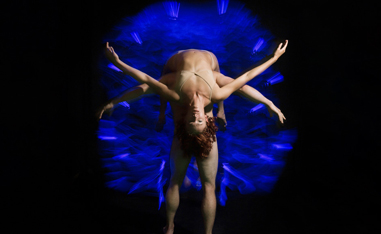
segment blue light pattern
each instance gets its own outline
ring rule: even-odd
[[[229,10],[220,16],[215,10],[216,1],[207,3],[183,3],[179,12],[179,5],[170,2],[151,5],[135,16],[126,18],[105,36],[104,42],[108,41],[115,49],[122,61],[158,79],[163,67],[168,58],[177,51],[191,48],[209,50],[217,56],[220,65],[221,73],[234,78],[272,52],[277,46],[271,33],[259,25],[259,19],[239,2],[230,2]],[[129,108],[117,108],[109,118],[106,114],[100,122],[99,131],[99,149],[106,172],[107,186],[123,192],[145,194],[159,197],[159,208],[164,199],[164,188],[170,176],[169,165],[169,154],[174,130],[171,110],[169,105],[166,112],[166,123],[162,132],[155,132],[155,126],[159,113],[160,102],[157,95],[152,95],[122,105]],[[276,126],[276,117],[270,118],[264,105],[256,105],[233,94],[225,102],[225,110],[228,123],[227,131],[217,133],[219,152],[219,167],[217,177],[217,190],[219,203],[225,205],[229,193],[236,191],[244,194],[253,192],[265,193],[271,190],[283,169],[287,152],[292,149],[292,144],[296,139],[296,129],[282,130]],[[99,64],[102,75],[102,83],[110,99],[138,84],[133,78],[126,76],[109,64],[103,57]],[[277,105],[278,101],[270,86],[283,81],[283,76],[271,67],[249,83]],[[201,188],[197,167],[193,158],[189,166],[181,191]],[[171,20],[167,16],[176,17],[176,20]]]
[[[229,2],[229,0],[217,0],[218,11],[219,15],[225,14],[226,13]]]
[[[175,1],[166,1],[162,3],[164,4],[163,5],[167,14],[169,17],[169,19],[176,20],[178,17],[180,7],[180,3],[178,3]]]

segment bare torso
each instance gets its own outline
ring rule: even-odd
[[[205,70],[209,70],[213,71],[214,83],[216,78],[214,74],[218,67],[218,62],[214,55],[209,52],[201,50],[190,49],[186,50],[180,51],[169,59],[166,65],[167,74],[162,77],[162,82],[166,84],[170,89],[175,90],[179,73],[184,70],[198,73],[197,72]],[[202,98],[205,104],[205,114],[212,117],[212,104],[210,98],[210,87],[201,79],[188,79],[182,88],[180,94],[182,101],[180,102],[170,102],[171,107],[174,115],[174,121],[177,121],[181,119],[186,110],[184,106],[191,101],[195,94]]]

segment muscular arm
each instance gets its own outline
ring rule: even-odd
[[[254,88],[248,85],[244,85],[235,92],[235,94],[237,94],[246,98],[250,101],[256,103],[261,103],[267,106],[271,105],[272,103],[270,100],[265,97],[258,91]],[[229,84],[235,80],[231,78],[226,76],[220,73],[216,77],[217,84],[221,87],[223,87]]]
[[[119,60],[117,61],[116,61],[114,65],[124,72],[122,73],[129,75],[139,82],[142,83],[146,84],[151,88],[153,92],[162,96],[169,100],[176,101],[180,99],[180,97],[175,91],[171,90],[164,84],[155,79],[148,75],[130,66]]]
[[[262,64],[254,68],[240,76],[233,81],[226,85],[221,88],[216,87],[216,91],[215,93],[214,100],[212,101],[216,102],[224,100],[229,97],[232,93],[239,89],[252,79],[263,72],[264,71],[279,59],[279,57],[285,53],[286,48],[288,44],[288,43],[287,39],[283,47],[282,46],[283,43],[280,43],[273,56],[268,60]]]
[[[165,98],[169,100],[176,101],[180,99],[180,96],[174,91],[169,89],[167,85],[164,84],[153,78],[147,74],[126,64],[122,61],[121,61],[116,53],[113,48],[109,46],[108,42],[107,41],[105,52],[106,57],[118,68],[125,74],[126,74],[132,77],[136,80],[141,83],[147,84],[152,90],[155,93],[165,97]]]
[[[216,100],[214,101],[220,101],[224,100],[229,97],[232,93],[236,91],[246,84],[249,81],[261,73],[277,61],[278,57],[272,57],[264,63],[257,67],[256,67],[237,78],[236,79],[232,79],[232,81],[219,89],[217,87],[216,94]]]
[[[240,95],[244,97],[250,101],[258,104],[259,103],[264,104],[270,113],[270,117],[274,113],[278,114],[279,121],[283,124],[285,119],[286,119],[283,114],[273,103],[273,102],[265,97],[258,91],[254,88],[248,85],[244,85],[244,86],[238,89],[235,93]],[[225,76],[221,74],[218,74],[216,78],[217,84],[221,87],[225,86],[229,84],[235,80],[233,79]]]
[[[136,99],[143,95],[153,93],[152,91],[147,84],[142,84],[138,86],[136,86],[126,91],[117,97],[113,99],[105,105],[103,106],[97,111],[96,116],[100,119],[101,119],[104,112],[108,112],[110,116],[117,105],[118,104],[124,101],[130,101],[134,99]]]
[[[129,101],[138,98],[143,95],[153,93],[152,89],[146,84],[142,84],[137,86],[136,86],[126,91],[122,94],[116,98],[113,99],[110,103],[114,105],[124,101]]]

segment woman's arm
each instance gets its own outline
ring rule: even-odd
[[[264,104],[269,112],[271,117],[272,117],[274,113],[278,116],[280,122],[283,124],[286,119],[281,110],[274,105],[273,102],[265,97],[258,91],[252,87],[248,85],[246,85],[239,89],[238,92],[239,94],[251,101],[255,103],[259,103]]]
[[[153,93],[149,86],[146,84],[142,84],[138,86],[136,86],[126,91],[117,97],[113,99],[105,105],[98,110],[96,114],[99,119],[101,119],[104,112],[108,112],[108,115],[111,115],[114,109],[117,105],[118,104],[125,101],[130,101],[139,98],[140,96],[148,94]]]
[[[285,53],[286,48],[288,44],[288,43],[287,39],[282,49],[282,45],[284,43],[280,43],[280,44],[275,52],[273,57],[272,57],[264,63],[259,66],[256,67],[245,73],[228,84],[220,88],[216,87],[215,98],[215,102],[221,101],[226,99],[227,98],[234,92],[239,89],[249,81],[264,71],[279,59],[279,57]]]
[[[113,48],[109,46],[108,41],[106,44],[105,54],[108,59],[125,74],[126,74],[132,77],[139,82],[147,84],[152,90],[155,93],[164,96],[166,99],[176,101],[180,99],[180,97],[175,91],[171,90],[164,84],[153,78],[147,74],[136,69],[126,64],[122,61],[120,60],[118,55],[116,53]]]
[[[278,116],[280,122],[283,124],[285,119],[286,119],[280,109],[275,106],[272,101],[263,96],[261,93],[254,88],[248,85],[244,85],[244,86],[237,90],[235,93],[240,95],[244,97],[250,101],[258,104],[260,103],[265,105],[269,112],[271,117],[274,113]],[[220,74],[216,76],[216,78],[217,84],[221,87],[225,86],[229,84],[235,80],[233,79],[225,76],[221,74]]]

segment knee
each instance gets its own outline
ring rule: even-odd
[[[178,177],[173,176],[170,180],[170,187],[181,187],[182,183],[183,183],[183,179]]]
[[[209,183],[205,183],[202,188],[203,192],[206,193],[214,193],[215,191],[215,184]]]
[[[239,93],[242,93],[247,90],[247,85],[245,85],[240,88],[238,90]]]

